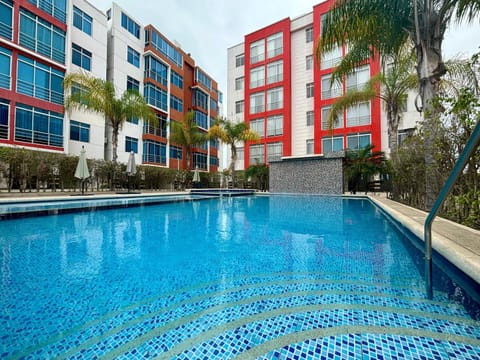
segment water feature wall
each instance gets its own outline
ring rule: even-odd
[[[270,170],[269,185],[270,192],[279,193],[305,193],[328,194],[342,194],[344,187],[343,172],[342,168],[343,164],[343,157],[336,157],[311,156],[307,157],[298,157],[284,158],[280,161],[270,162]]]

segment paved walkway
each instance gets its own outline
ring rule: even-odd
[[[473,279],[480,284],[480,231],[476,230],[470,228],[442,218],[438,217],[433,221],[432,232],[432,244],[433,248]],[[381,195],[375,195],[368,197],[422,240],[424,239],[424,223],[428,213],[399,203],[388,199]]]

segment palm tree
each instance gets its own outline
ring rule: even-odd
[[[327,121],[328,128],[332,128],[334,119],[349,107],[375,98],[379,98],[384,102],[386,109],[390,149],[393,151],[397,148],[398,127],[401,119],[404,104],[408,96],[409,91],[415,88],[418,83],[416,75],[413,73],[414,59],[413,53],[410,48],[403,48],[399,53],[394,55],[384,71],[373,76],[365,85],[362,89],[357,89],[349,90],[332,104]],[[379,93],[378,89],[378,84],[381,88]]]
[[[223,118],[219,118],[214,125],[209,129],[208,136],[212,139],[218,139],[225,144],[230,146],[231,154],[231,161],[228,169],[233,181],[234,181],[235,162],[237,161],[237,142],[258,141],[260,138],[258,134],[249,128],[248,124],[244,122],[236,122]]]
[[[117,161],[118,135],[121,128],[126,119],[130,117],[142,118],[146,121],[156,122],[156,116],[140,94],[136,91],[130,90],[125,91],[120,98],[116,97],[114,85],[111,82],[81,73],[71,73],[66,76],[63,82],[64,89],[71,94],[65,98],[65,108],[69,111],[73,109],[86,110],[90,110],[99,113],[104,114],[107,125],[112,126],[112,160],[115,165]]]
[[[206,134],[201,132],[199,128],[194,119],[194,112],[189,110],[181,122],[173,121],[171,123],[171,131],[169,141],[175,143],[178,145],[186,148],[187,169],[191,171],[191,157],[193,148],[195,145],[199,145],[203,143],[207,140]]]
[[[407,41],[412,41],[416,51],[416,66],[419,83],[419,93],[421,104],[416,103],[418,111],[423,111],[427,127],[425,162],[427,166],[426,197],[426,208],[430,209],[435,199],[435,191],[427,180],[433,175],[434,163],[434,124],[428,120],[437,116],[441,110],[434,101],[438,93],[440,79],[447,71],[442,59],[442,45],[446,29],[451,21],[462,20],[472,21],[480,13],[480,2],[476,0],[397,0],[393,1],[377,0],[335,0],[331,9],[324,19],[319,40],[316,47],[316,54],[319,61],[323,52],[330,51],[340,45],[349,44],[349,51],[335,71],[333,78],[339,80],[343,74],[350,72],[356,66],[366,59],[377,55],[384,56],[397,54]]]
[[[359,186],[361,182],[366,186],[371,177],[377,174],[382,173],[385,167],[385,158],[384,153],[380,151],[372,152],[374,145],[368,145],[357,150],[348,150],[346,154],[345,163],[345,171],[348,181],[349,189],[354,194],[359,190]]]

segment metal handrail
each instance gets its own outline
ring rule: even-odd
[[[425,222],[424,227],[425,255],[425,267],[426,289],[427,298],[431,300],[433,296],[432,279],[432,244],[431,229],[433,221],[435,218],[440,207],[443,203],[445,199],[450,192],[458,177],[464,168],[466,164],[480,143],[480,119],[477,123],[473,132],[468,140],[466,145],[463,151],[460,155],[454,167],[439,194]]]

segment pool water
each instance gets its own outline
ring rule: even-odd
[[[480,322],[473,320],[462,305],[449,302],[447,294],[437,289],[432,300],[425,300],[422,270],[410,255],[411,245],[368,200],[313,196],[256,196],[185,202],[24,218],[0,221],[0,304],[0,358],[61,359],[121,358],[128,359],[285,359],[306,358],[370,359],[404,357],[480,359]]]

